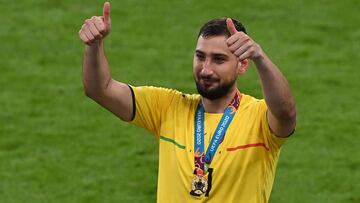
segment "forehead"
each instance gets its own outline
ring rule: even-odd
[[[209,54],[218,53],[229,55],[231,52],[228,47],[226,42],[227,38],[228,37],[222,36],[214,36],[203,38],[201,35],[198,39],[196,47],[196,50],[199,51]]]

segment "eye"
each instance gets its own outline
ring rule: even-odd
[[[215,63],[220,64],[224,63],[225,61],[225,59],[221,57],[216,57],[213,59]]]
[[[197,53],[196,52],[196,56],[200,61],[204,61],[205,60],[205,56],[203,54]]]

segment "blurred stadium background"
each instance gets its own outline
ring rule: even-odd
[[[359,81],[360,55],[360,1],[350,0],[301,0],[255,1],[249,0],[167,1],[163,0],[141,1],[123,0],[111,2],[112,32],[106,40],[106,50],[114,78],[135,85],[151,85],[175,88],[187,93],[195,93],[192,75],[192,58],[198,30],[203,23],[215,17],[230,16],[241,20],[247,28],[249,33],[263,48],[287,77],[297,100],[298,122],[296,133],[283,148],[270,203],[360,203],[360,106]],[[155,202],[157,178],[157,141],[146,131],[122,122],[85,96],[82,89],[81,73],[83,46],[78,36],[78,31],[85,19],[94,15],[101,15],[103,2],[99,0],[78,1],[24,0],[14,2],[0,0],[0,192],[0,203],[31,202],[37,203],[68,202]],[[239,87],[243,92],[262,97],[258,76],[253,66],[248,73],[240,79]]]

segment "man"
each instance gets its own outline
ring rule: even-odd
[[[171,202],[224,202],[228,203],[235,202],[247,203],[268,202],[274,178],[276,166],[281,146],[294,131],[296,120],[295,103],[286,79],[258,45],[247,35],[244,27],[237,21],[229,18],[212,20],[202,27],[199,34],[193,61],[193,73],[197,89],[200,95],[187,95],[175,90],[153,87],[133,87],[111,79],[108,63],[105,57],[103,40],[111,31],[110,4],[106,2],[103,8],[103,16],[95,16],[85,21],[79,33],[81,39],[86,44],[83,68],[83,81],[86,94],[94,100],[124,121],[130,122],[150,130],[159,140],[159,168],[157,201],[166,203]],[[250,60],[254,62],[260,77],[265,100],[259,100],[240,92],[237,87],[237,77],[245,73],[248,68]]]

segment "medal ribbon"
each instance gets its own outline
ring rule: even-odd
[[[205,111],[203,106],[200,101],[197,107],[195,115],[194,141],[194,158],[196,173],[202,175],[206,174],[208,170],[209,165],[210,165],[219,146],[224,139],[227,130],[240,104],[241,96],[240,92],[237,91],[231,103],[227,106],[219,123],[212,138],[205,154],[204,153],[204,115]]]

